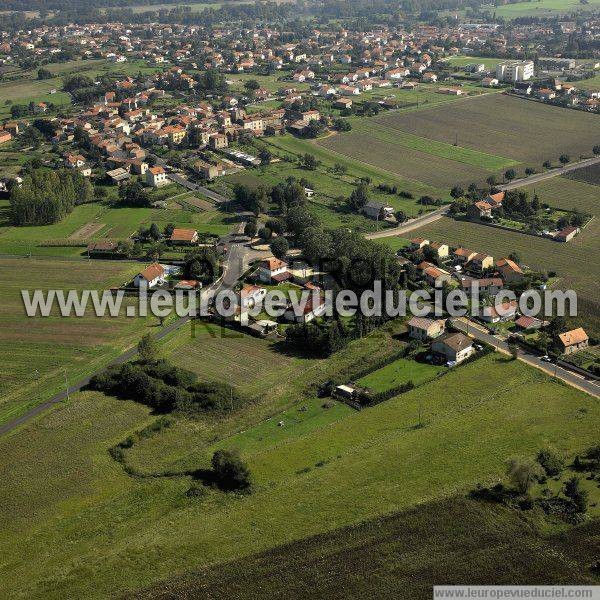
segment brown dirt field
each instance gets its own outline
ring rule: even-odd
[[[105,227],[105,223],[99,223],[91,222],[84,225],[77,230],[69,236],[69,239],[88,239],[103,228]]]
[[[181,204],[186,205],[184,204],[189,204],[198,208],[205,211],[215,210],[215,205],[208,201],[199,198],[193,197],[189,197],[181,200]]]

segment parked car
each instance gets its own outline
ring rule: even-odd
[[[552,359],[547,355],[545,355],[541,357],[541,360],[545,362],[552,362]]]

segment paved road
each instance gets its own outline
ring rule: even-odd
[[[515,180],[507,184],[496,186],[501,190],[510,190],[540,182],[581,168],[594,165],[600,163],[600,156],[597,156],[567,165],[563,167],[549,170],[542,173],[534,174],[529,177]]]
[[[249,261],[259,256],[259,253],[239,243],[228,244],[228,253],[223,265],[223,274],[219,281],[203,290],[202,297],[212,298],[221,290],[232,287],[248,267]],[[62,391],[46,401],[33,407],[18,417],[12,420],[0,425],[0,435],[3,435],[26,423],[52,406],[64,400],[71,394],[78,392],[89,384],[91,376],[77,381],[66,390]],[[156,339],[161,339],[180,328],[188,322],[189,316],[179,318],[163,328],[155,335]],[[108,366],[118,365],[128,361],[135,357],[137,353],[137,346],[126,351],[114,360]],[[235,226],[233,233],[237,234],[243,230],[245,223],[242,221]]]
[[[439,208],[434,211],[407,221],[400,226],[394,228],[390,228],[375,232],[365,234],[365,239],[376,239],[402,235],[418,228],[436,221],[445,215],[449,212],[450,205]]]
[[[552,376],[556,376],[567,384],[586,392],[595,397],[600,397],[600,385],[595,381],[584,377],[554,364],[545,362],[537,355],[530,351],[520,348],[518,358],[530,365],[542,370]],[[507,353],[509,352],[507,343],[488,333],[478,324],[471,321],[468,319],[465,318],[452,320],[452,324],[458,329],[476,339],[487,343],[493,346],[500,351]]]
[[[231,202],[231,199],[210,189],[198,184],[192,182],[184,176],[178,173],[169,173],[167,178],[181,185],[191,191],[199,191],[217,204],[226,204]]]

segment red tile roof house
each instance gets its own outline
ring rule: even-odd
[[[521,268],[513,261],[507,258],[497,260],[496,267],[505,282],[510,283],[518,283],[522,281],[524,277],[524,274]]]
[[[467,215],[471,218],[475,218],[480,219],[484,217],[490,218],[492,215],[491,211],[492,211],[493,206],[487,202],[483,201],[479,201],[472,204],[468,207],[467,211]]]
[[[164,280],[165,270],[163,266],[158,263],[153,263],[135,276],[133,282],[134,286],[141,287],[144,283],[147,284],[148,288],[152,288]]]
[[[475,285],[479,285],[479,294],[484,295],[486,294],[492,296],[497,295],[502,288],[504,284],[502,279],[498,277],[493,277],[489,278],[483,278],[479,279],[465,278],[461,280],[460,285],[462,290],[466,293],[470,295]]]
[[[558,335],[562,347],[562,354],[570,354],[582,349],[587,348],[589,344],[589,339],[584,329],[581,327]]]
[[[258,270],[258,279],[263,282],[268,283],[274,282],[279,283],[291,278],[291,274],[288,270],[288,263],[274,257],[270,257],[260,262]]]
[[[417,266],[423,273],[425,279],[429,285],[434,286],[443,284],[444,282],[451,283],[452,276],[448,272],[443,270],[428,262],[424,261]]]
[[[240,292],[240,306],[244,309],[252,308],[256,303],[262,301],[266,295],[267,291],[265,288],[260,287],[252,285],[244,285]]]
[[[169,241],[174,245],[190,245],[197,244],[198,240],[198,233],[195,229],[178,228],[174,228]]]
[[[515,324],[518,328],[524,331],[539,329],[542,327],[543,323],[540,319],[530,316],[524,315],[515,320]]]

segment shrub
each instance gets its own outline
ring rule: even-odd
[[[211,460],[211,464],[215,481],[218,487],[225,491],[248,491],[251,486],[250,472],[248,468],[237,453],[225,450],[218,450],[214,454]]]
[[[552,477],[559,476],[565,466],[565,461],[561,455],[551,448],[543,448],[538,453],[536,459],[544,470],[547,476]]]

